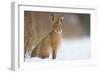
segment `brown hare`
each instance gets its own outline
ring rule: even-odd
[[[31,53],[31,57],[39,57],[43,59],[48,58],[49,58],[50,54],[52,54],[52,59],[56,59],[57,52],[60,46],[61,40],[61,34],[62,30],[61,27],[62,21],[64,17],[65,16],[62,16],[57,19],[55,19],[54,15],[51,15],[52,19],[52,25],[53,25],[51,30],[46,37],[43,38],[35,47],[35,49],[34,47]]]

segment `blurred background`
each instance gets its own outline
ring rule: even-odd
[[[38,43],[39,43],[39,41],[49,33],[52,28],[52,25],[51,14],[55,15],[55,18],[60,16],[63,15],[64,15],[64,19],[62,25],[61,24],[62,30],[62,42],[61,46],[59,50],[58,58],[61,59],[85,59],[90,58],[90,14],[68,13],[62,13],[46,12],[42,12],[28,11],[24,11],[24,49],[27,49],[27,51],[31,51],[34,46]]]

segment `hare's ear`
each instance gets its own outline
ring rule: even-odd
[[[55,19],[55,18],[53,14],[51,14],[51,20],[54,21]]]
[[[62,15],[59,19],[59,23],[61,23],[64,18],[64,15]]]

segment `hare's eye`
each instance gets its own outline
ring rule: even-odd
[[[59,19],[58,24],[62,23],[62,19]]]
[[[62,22],[62,19],[60,19],[60,22]]]
[[[59,19],[59,23],[61,23],[64,18],[64,16],[61,16]]]

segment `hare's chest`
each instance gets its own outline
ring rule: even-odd
[[[52,33],[52,36],[54,39],[61,38],[61,32],[56,32]]]
[[[52,44],[56,45],[56,46],[60,45],[61,41],[61,33],[53,33],[52,36]]]

